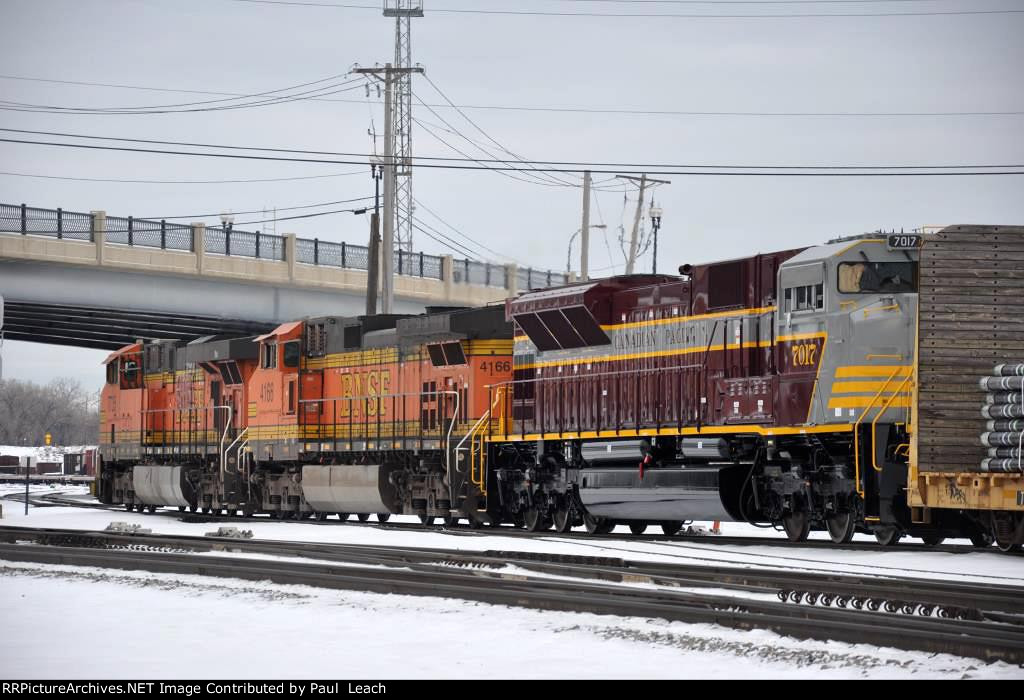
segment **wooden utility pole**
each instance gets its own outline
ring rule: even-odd
[[[589,170],[584,172],[583,195],[583,201],[581,254],[580,275],[580,280],[585,281],[589,279],[589,246],[590,214],[591,186],[591,173]]]
[[[639,192],[630,241],[630,246],[625,271],[625,275],[633,275],[637,254],[638,245],[639,225],[642,214],[642,210],[647,183],[667,184],[671,184],[670,181],[652,179],[647,177],[646,173],[642,173],[641,177],[629,176],[616,176],[616,178],[628,180],[639,184]]]
[[[382,252],[381,313],[388,314],[393,313],[394,287],[394,271],[393,258],[395,245],[396,191],[397,164],[395,156],[394,122],[395,86],[400,77],[413,73],[423,73],[423,67],[397,68],[389,63],[382,68],[355,68],[354,73],[372,75],[384,83],[385,91],[384,109],[385,113],[385,152],[382,165],[383,173],[384,205]]]

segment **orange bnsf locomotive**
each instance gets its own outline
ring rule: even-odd
[[[321,318],[286,324],[255,340],[202,339],[186,346],[162,342],[129,346],[110,357],[104,401],[102,500],[140,508],[166,504],[209,511],[267,512],[279,517],[415,514],[421,518],[566,531],[579,524],[595,534],[622,523],[638,534],[653,525],[672,535],[688,520],[730,520],[777,526],[796,542],[821,529],[840,544],[865,531],[887,546],[910,534],[933,544],[953,535],[1013,552],[1024,543],[1024,481],[1019,444],[1024,408],[1008,404],[986,409],[980,385],[1001,387],[988,400],[1022,396],[1021,378],[999,374],[1024,368],[1024,326],[1006,318],[1019,309],[1019,268],[1024,257],[1024,228],[953,227],[929,236],[860,236],[823,245],[680,268],[680,276],[640,275],[616,277],[521,294],[504,306],[403,317]]]
[[[104,461],[96,491],[101,501],[152,512],[159,505],[212,513],[269,513],[272,517],[294,519],[376,515],[383,522],[393,513],[416,514],[428,525],[438,518],[452,521],[478,512],[477,493],[467,487],[466,471],[453,462],[451,446],[489,411],[487,386],[511,379],[512,330],[500,306],[411,316],[335,317],[313,318],[285,324],[258,338],[201,338],[189,344],[164,341],[128,346],[107,358],[107,383],[103,392],[101,453]]]

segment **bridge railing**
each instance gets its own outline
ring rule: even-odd
[[[93,241],[93,215],[89,213],[71,212],[60,209],[40,209],[23,205],[0,204],[0,228],[6,231],[16,231],[24,234],[85,241]]]
[[[95,214],[0,203],[0,233],[16,234],[95,242],[98,222]],[[132,217],[102,216],[103,240],[108,244],[154,248],[195,253],[196,226],[159,220],[139,219]],[[515,288],[523,291],[567,284],[571,280],[566,273],[519,268],[512,275],[507,265],[464,259],[451,261],[451,282],[509,289]],[[287,261],[288,237],[219,227],[204,227],[202,252],[212,255],[237,256],[273,261]],[[369,252],[365,246],[295,237],[295,263],[360,270],[368,270]],[[445,279],[445,257],[396,250],[393,257],[396,274],[440,280]]]

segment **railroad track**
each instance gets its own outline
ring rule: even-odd
[[[627,535],[623,533],[602,535],[592,535],[581,532],[557,533],[558,538],[600,541],[672,542],[711,543],[718,545],[763,546],[783,548],[804,548],[879,552],[883,550],[875,542],[854,542],[838,545],[826,540],[810,540],[800,543],[793,543],[783,537],[770,538],[680,533],[672,536],[657,534]],[[531,538],[543,538],[555,536],[553,531],[532,532],[509,526],[494,528],[473,529],[468,526],[449,527],[441,525],[426,526],[415,523],[396,523],[362,522],[352,519],[341,522],[333,519],[318,521],[310,519],[299,521],[305,524],[329,527],[342,525],[374,528],[388,530],[431,531],[463,536],[488,536],[495,535]],[[280,522],[265,515],[243,516],[213,515],[163,508],[150,515],[175,518],[187,523],[227,523]],[[39,496],[40,506],[58,505],[107,510],[113,512],[124,512],[124,507],[106,505],[60,494],[46,494]],[[971,545],[948,544],[936,546],[905,542],[883,551],[922,551],[961,554],[983,551]],[[24,503],[24,494],[3,496]]]
[[[246,540],[2,527],[0,533],[0,559],[228,577],[364,591],[448,597],[525,607],[711,623],[741,629],[765,629],[800,638],[842,641],[1024,664],[1024,587],[777,570],[638,562],[616,558],[508,551],[463,552],[458,550]],[[287,561],[218,556],[194,557],[194,553],[219,551],[292,558]],[[654,588],[622,584],[653,584]]]

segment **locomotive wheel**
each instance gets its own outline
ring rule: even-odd
[[[926,546],[937,546],[943,542],[945,538],[943,535],[939,534],[930,533],[922,536],[921,538]]]
[[[348,520],[350,516],[349,515],[348,513],[337,513],[339,520],[343,522]]]
[[[795,511],[783,516],[782,523],[788,538],[792,542],[802,542],[808,539],[810,528],[810,520],[806,512],[800,511]]]
[[[390,513],[377,513],[376,516],[378,522],[382,523],[386,523],[390,519],[391,515]]]
[[[628,524],[630,530],[633,535],[642,535],[646,530],[649,524],[645,522],[632,522]]]
[[[134,510],[134,504],[130,503],[124,503],[126,511],[130,512]]]
[[[357,514],[357,520],[362,523],[368,522],[369,518],[369,514],[365,514],[359,513],[361,514]]]
[[[524,516],[526,530],[533,532],[537,532],[549,529],[551,526],[551,521],[547,518],[537,509],[531,508],[526,510]]]
[[[606,519],[602,519],[598,527],[597,534],[608,534],[612,532],[617,524],[614,520]]]
[[[421,522],[424,526],[432,526],[434,523],[434,516],[424,515],[420,515],[419,518]]]
[[[457,527],[459,519],[458,516],[452,515],[447,515],[442,517],[443,524],[446,528],[450,528]]]
[[[889,526],[887,527],[878,527],[874,530],[874,534],[879,545],[887,547],[896,545],[902,537],[902,533],[896,526]]]
[[[553,518],[555,530],[560,533],[566,533],[572,530],[571,513],[568,508],[560,508],[555,511]]]
[[[229,509],[226,514],[230,517],[237,517],[238,512],[237,509]]]
[[[147,507],[148,513],[152,514],[156,512],[158,506],[154,505],[150,505]]]
[[[196,513],[198,509],[198,506],[190,505],[189,508],[189,512],[192,513]]]
[[[602,523],[602,519],[596,518],[589,513],[584,513],[584,525],[588,534],[600,534],[600,531]]]
[[[328,514],[324,512],[316,512],[315,515],[315,519],[320,522],[322,522],[326,521]]]
[[[184,506],[178,506],[178,512],[185,512],[186,507]]]
[[[663,534],[667,536],[674,536],[680,531],[683,525],[682,521],[668,521],[660,523]]]
[[[826,518],[826,527],[833,542],[837,544],[846,544],[852,541],[855,531],[855,518],[852,512],[838,513]]]

